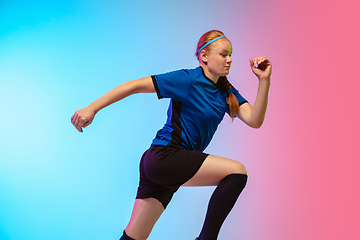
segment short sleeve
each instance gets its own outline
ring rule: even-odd
[[[190,75],[187,70],[179,70],[172,72],[161,74],[151,76],[159,99],[164,98],[172,98],[178,100],[183,100],[186,98],[190,88],[192,80]]]
[[[239,107],[240,106],[244,103],[248,102],[239,92],[237,89],[232,86],[232,91],[233,93],[236,97],[239,103]]]

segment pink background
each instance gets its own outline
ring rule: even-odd
[[[360,239],[359,222],[360,209],[359,176],[359,126],[357,122],[359,118],[359,83],[357,74],[358,68],[356,59],[360,52],[358,27],[359,19],[357,12],[360,4],[355,1],[268,1],[266,6],[262,7],[257,0],[252,4],[247,3],[247,14],[240,17],[239,22],[245,22],[250,19],[252,23],[244,26],[252,35],[246,37],[247,54],[263,54],[269,57],[274,65],[268,112],[265,125],[261,130],[255,133],[246,132],[248,139],[246,143],[248,157],[247,164],[250,174],[250,183],[247,188],[246,203],[243,211],[249,212],[249,225],[251,233],[246,239]],[[232,139],[241,134],[239,130]],[[232,143],[232,148],[236,148],[236,143]]]

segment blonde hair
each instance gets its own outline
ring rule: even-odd
[[[229,107],[230,112],[230,116],[233,120],[234,119],[239,108],[239,103],[236,97],[232,92],[232,87],[226,76],[220,76],[218,80],[217,84],[221,91],[230,92],[231,92],[225,100]],[[225,36],[224,33],[218,30],[211,30],[202,35],[199,40],[197,45],[196,52],[195,54],[199,61],[200,61],[198,51],[206,44],[216,38],[223,36]],[[210,44],[204,48],[204,50],[209,51],[209,47],[212,43]]]

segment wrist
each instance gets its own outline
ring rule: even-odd
[[[270,83],[270,76],[269,78],[263,77],[258,77],[258,80],[261,81],[269,81]]]
[[[270,77],[268,78],[258,78],[259,82],[259,84],[269,84],[270,86]]]
[[[94,102],[90,103],[87,107],[90,111],[92,111],[96,114],[101,108],[97,106],[96,102]]]

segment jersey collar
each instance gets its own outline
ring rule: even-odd
[[[202,73],[205,78],[206,79],[210,82],[216,87],[218,88],[218,87],[217,83],[215,83],[209,78],[205,75],[204,69],[200,66],[199,65],[200,69],[201,67]]]

